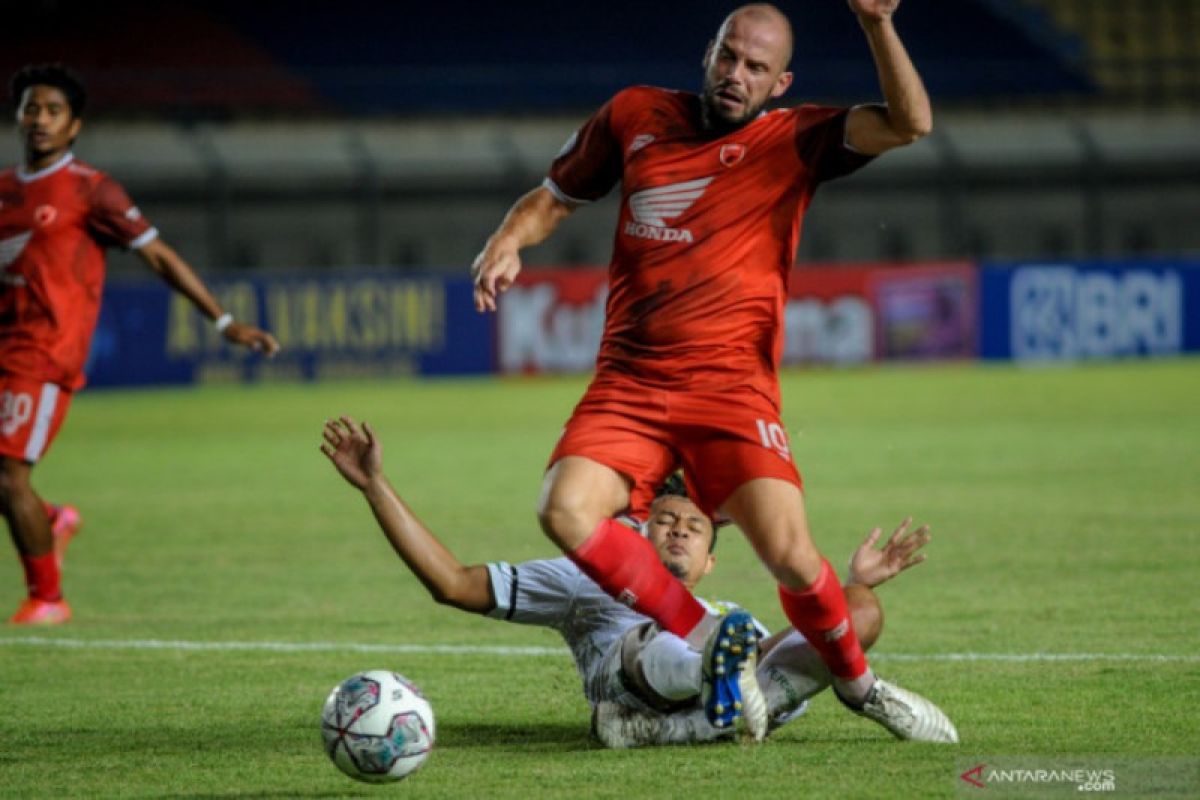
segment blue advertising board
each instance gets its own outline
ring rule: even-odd
[[[212,292],[237,320],[267,328],[280,340],[281,352],[272,360],[227,344],[186,299],[154,281],[110,281],[106,287],[87,371],[92,386],[272,380],[316,380],[334,378],[484,373],[494,371],[494,326],[492,318],[474,312],[471,282],[464,278],[408,277],[380,274],[341,274],[335,277],[284,276],[210,281]]]
[[[90,385],[101,386],[489,373],[530,370],[529,365],[503,363],[497,354],[508,350],[505,324],[498,333],[494,316],[475,313],[469,279],[364,273],[330,276],[290,275],[213,280],[210,288],[237,320],[268,328],[280,341],[283,351],[272,360],[227,344],[189,302],[154,280],[109,281],[87,368]],[[841,288],[878,301],[881,327],[875,342],[878,358],[969,357],[976,348],[980,358],[1036,362],[1158,356],[1200,351],[1200,261],[992,263],[979,267],[977,284],[971,265],[938,266],[937,277],[964,281],[951,315],[932,313],[948,306],[926,286],[931,268],[837,269],[820,282],[818,271],[808,270],[799,283],[811,291]],[[978,319],[978,341],[972,343],[956,333],[951,349],[928,350],[943,340],[929,338],[934,329],[922,322],[921,350],[913,350],[910,319],[914,315],[946,322],[935,330],[956,330]],[[520,330],[549,346],[561,330],[548,311],[531,317],[528,308],[520,316]],[[563,270],[552,273],[554,287],[568,287],[582,281],[597,292],[604,289],[604,271]],[[887,280],[869,291],[854,284],[877,272]],[[806,331],[789,308],[789,336]],[[577,369],[590,369],[593,349],[585,353]],[[517,311],[509,301],[503,309],[510,318]]]
[[[980,273],[980,356],[986,359],[1010,359],[1023,362],[1065,361],[1158,356],[1200,351],[1200,261],[1151,261],[985,264]]]

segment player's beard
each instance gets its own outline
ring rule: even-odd
[[[742,114],[734,118],[730,118],[721,112],[716,96],[717,92],[721,90],[721,85],[706,85],[701,96],[701,115],[702,127],[707,131],[720,134],[728,133],[739,129],[758,117],[767,105],[767,99],[755,106],[751,106]]]
[[[664,565],[673,576],[682,581],[688,577],[688,570],[686,564],[679,562],[667,561],[663,561]]]

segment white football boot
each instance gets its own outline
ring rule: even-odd
[[[846,703],[855,713],[877,722],[899,739],[915,741],[945,743],[958,743],[959,739],[955,726],[945,714],[933,703],[920,695],[877,678],[862,706],[858,707]]]

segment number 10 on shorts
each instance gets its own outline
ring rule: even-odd
[[[774,451],[784,459],[790,461],[790,450],[786,433],[779,423],[758,419],[756,422],[761,444],[766,448]]]

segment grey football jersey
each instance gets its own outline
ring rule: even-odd
[[[488,615],[494,618],[555,629],[560,633],[570,650],[591,702],[597,701],[590,694],[605,654],[629,628],[648,622],[649,618],[614,600],[584,574],[567,557],[529,561],[514,566],[505,562],[487,564],[495,603]],[[719,603],[721,609],[701,599],[701,603],[712,613],[722,613],[727,604]],[[767,631],[758,623],[764,637]]]

